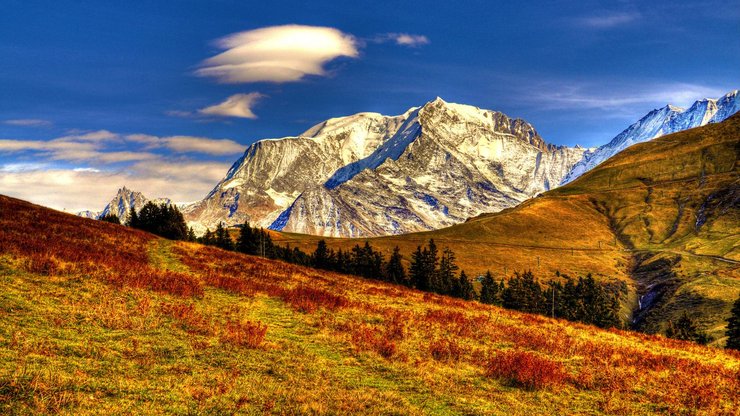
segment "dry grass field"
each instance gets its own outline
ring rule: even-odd
[[[7,414],[457,414],[736,414],[740,404],[740,354],[633,332],[600,329],[425,293],[384,283],[294,266],[193,244],[169,241],[123,227],[75,217],[0,195],[0,413]]]

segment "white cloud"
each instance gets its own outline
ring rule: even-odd
[[[278,83],[298,81],[308,75],[322,76],[326,74],[325,64],[339,57],[355,57],[359,55],[356,38],[334,28],[297,25],[286,25],[262,28],[233,34],[216,41],[217,46],[225,51],[204,61],[196,73],[200,76],[216,78],[219,82],[228,83],[272,82]]]
[[[89,168],[57,169],[44,168],[15,170],[0,166],[0,188],[3,194],[29,201],[56,209],[76,212],[88,209],[99,210],[113,197],[117,189],[123,185],[141,192],[149,198],[167,197],[177,202],[191,201],[203,198],[223,176],[229,167],[228,163],[180,160],[172,162],[144,163],[137,164],[118,171],[108,171]]]
[[[52,124],[50,121],[41,119],[10,119],[2,122],[8,125],[30,127],[42,127],[49,126]]]
[[[609,13],[604,13],[580,18],[575,20],[579,26],[595,29],[608,29],[629,24],[641,19],[641,14],[634,12],[613,12]]]
[[[199,114],[229,117],[235,117],[253,119],[257,118],[252,109],[258,100],[264,97],[264,95],[257,92],[251,92],[253,93],[241,94],[236,94],[227,98],[224,102],[198,110]]]
[[[226,155],[240,153],[244,151],[244,146],[232,140],[226,139],[212,139],[200,137],[184,136],[165,137],[160,139],[164,146],[177,152],[186,153],[192,152],[215,155]]]
[[[212,155],[222,155],[237,154],[244,151],[244,146],[232,140],[226,139],[212,139],[203,137],[181,136],[161,137],[143,134],[121,135],[104,130],[65,136],[50,140],[26,140],[0,139],[0,155],[24,152],[38,152],[50,160],[59,161],[87,161],[108,164],[115,163],[154,160],[162,157],[148,150],[165,148],[177,153],[198,153]],[[121,150],[120,146],[125,146],[127,150]]]
[[[58,209],[80,211],[85,209],[100,210],[120,186],[125,185],[142,192],[149,197],[168,197],[177,202],[198,200],[208,193],[227,171],[231,164],[227,161],[199,160],[183,155],[194,153],[219,156],[242,153],[245,147],[233,140],[186,136],[173,136],[161,137],[145,134],[122,135],[105,130],[95,131],[75,131],[65,136],[47,140],[0,140],[0,192],[9,195]],[[152,149],[160,149],[156,154]]]
[[[431,43],[430,42],[427,36],[423,35],[403,33],[384,33],[367,40],[368,42],[377,43],[393,42],[397,45],[411,47],[418,47],[424,45]]]

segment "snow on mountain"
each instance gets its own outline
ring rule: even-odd
[[[124,186],[118,190],[116,194],[101,212],[83,211],[76,214],[86,218],[98,219],[111,214],[117,215],[123,224],[128,219],[132,206],[138,212],[149,200],[140,192],[133,191]],[[169,205],[172,202],[167,198],[157,198],[150,201],[158,205],[164,203]]]
[[[85,210],[86,211],[81,211],[76,213],[75,215],[81,217],[91,219],[96,219],[100,216],[100,212]]]
[[[737,89],[718,99],[704,99],[697,101],[687,110],[669,105],[652,111],[620,133],[608,143],[599,147],[594,151],[584,153],[582,160],[577,163],[562,181],[561,185],[572,181],[599,164],[633,144],[645,142],[667,134],[722,121],[740,110],[740,102]]]
[[[439,98],[418,109],[409,110],[406,121],[393,136],[367,157],[336,171],[325,184],[307,188],[271,225],[271,229],[331,236],[374,236],[435,229],[455,224],[484,212],[493,212],[513,206],[557,184],[583,154],[584,149],[553,146],[544,142],[531,125],[520,119],[511,119],[501,113],[464,105],[447,103]]]
[[[247,220],[253,225],[267,227],[306,189],[325,182],[340,168],[367,157],[382,143],[390,139],[404,123],[409,114],[392,117],[385,116],[375,113],[360,113],[350,116],[330,119],[311,128],[297,137],[261,140],[248,147],[243,156],[236,161],[226,175],[204,199],[182,210],[187,220],[197,233],[203,233],[206,228],[214,228],[221,222],[228,226],[240,224]]]

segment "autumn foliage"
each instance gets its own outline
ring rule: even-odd
[[[55,328],[76,328],[93,323],[126,341],[126,347],[88,346],[86,341],[60,349],[53,335],[38,339],[23,327],[25,320],[12,321],[13,330],[0,333],[0,349],[8,358],[23,354],[65,360],[64,351],[104,367],[101,355],[109,351],[114,360],[130,359],[136,368],[145,369],[166,355],[169,380],[198,404],[194,409],[207,414],[216,399],[228,409],[264,399],[253,413],[358,413],[406,394],[420,401],[443,396],[456,403],[453,413],[494,413],[498,407],[469,408],[463,403],[491,404],[491,397],[502,397],[521,407],[521,413],[571,413],[570,400],[581,400],[579,409],[594,413],[733,414],[740,405],[740,354],[686,342],[621,330],[608,330],[419,291],[401,286],[278,262],[185,242],[167,242],[167,253],[178,268],[167,269],[153,265],[151,248],[165,245],[150,234],[103,222],[82,219],[0,196],[0,276],[8,270],[40,281],[93,282],[111,297],[97,301],[92,309],[67,304],[74,314],[51,313],[42,320]],[[28,401],[32,413],[45,411],[47,404],[32,404],[32,394],[58,397],[69,412],[98,393],[80,387],[83,375],[67,374],[65,381],[25,379],[0,372],[0,404]],[[147,351],[137,338],[152,333],[169,341],[183,335],[187,347]],[[544,409],[539,401],[554,391],[567,398]],[[18,310],[0,305],[0,325],[15,318]],[[383,408],[386,413],[424,413],[427,408]],[[191,378],[186,387],[177,383],[196,368],[208,375]],[[265,388],[281,392],[283,398],[257,396],[254,392]],[[393,395],[380,397],[373,386],[387,386]],[[343,400],[362,388],[368,392],[359,400]],[[123,390],[111,396],[113,400],[129,400]],[[325,394],[343,407],[329,407]],[[54,296],[70,296],[62,285]],[[243,364],[245,357],[255,362]]]

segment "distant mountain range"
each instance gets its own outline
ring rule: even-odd
[[[149,200],[140,192],[130,190],[124,186],[117,191],[117,193],[105,207],[102,211],[97,212],[93,211],[83,211],[76,214],[80,216],[94,219],[98,219],[111,214],[118,216],[122,223],[127,221],[132,207],[138,212]],[[151,201],[157,204],[172,204],[169,198],[158,198]]]
[[[671,105],[652,111],[604,145],[594,149],[547,144],[532,125],[521,119],[511,119],[502,113],[466,105],[448,103],[439,98],[397,116],[363,113],[328,120],[295,137],[262,140],[250,145],[225,176],[203,200],[181,207],[189,224],[200,234],[222,222],[229,227],[249,221],[253,225],[284,231],[342,237],[369,237],[438,229],[460,223],[471,217],[512,207],[543,192],[573,180],[629,146],[671,133],[721,121],[740,110],[737,90],[717,99],[699,100],[686,110]],[[99,217],[108,211],[124,217],[131,206],[139,208],[147,201],[142,195],[123,188],[101,213],[84,212],[80,215]]]
[[[687,110],[670,105],[652,111],[623,131],[608,143],[599,147],[593,151],[585,152],[581,161],[577,163],[563,180],[561,185],[570,182],[599,164],[633,144],[641,143],[665,135],[709,124],[723,121],[740,110],[740,102],[737,89],[717,99],[704,99],[697,101]]]

